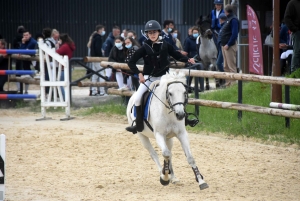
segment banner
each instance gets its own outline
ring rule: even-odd
[[[260,28],[258,19],[257,18],[256,14],[252,8],[248,4],[247,6],[247,10],[248,30],[249,50],[249,72],[252,73],[259,75],[263,75],[263,58],[262,45]]]

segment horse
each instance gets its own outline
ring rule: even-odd
[[[218,54],[218,51],[215,43],[213,39],[213,33],[211,29],[211,20],[209,16],[209,14],[204,20],[202,16],[200,16],[196,23],[198,25],[200,33],[198,39],[197,37],[197,41],[200,43],[199,50],[199,54],[201,61],[204,66],[205,70],[214,70],[214,71],[218,69],[216,65],[217,58]],[[210,89],[209,83],[209,79],[207,77],[206,80],[206,90]],[[219,79],[215,79],[217,89],[220,86],[219,81]]]
[[[144,129],[142,132],[138,132],[137,134],[142,144],[147,150],[158,168],[160,176],[160,183],[165,186],[169,184],[170,182],[174,184],[179,182],[174,173],[172,162],[172,154],[171,152],[173,144],[173,138],[176,137],[180,142],[188,162],[194,172],[196,180],[198,183],[201,190],[208,188],[208,186],[200,172],[191,153],[188,135],[185,126],[185,109],[188,99],[188,95],[185,84],[186,78],[184,73],[176,71],[170,71],[170,73],[163,76],[160,81],[156,81],[151,84],[149,88],[152,91],[155,87],[150,104],[148,123],[148,127],[144,119]],[[132,125],[135,119],[134,114],[134,104],[135,94],[133,94],[128,103],[127,110],[127,116],[129,125]],[[161,165],[157,153],[150,142],[149,138],[155,138],[157,143],[161,150],[164,161],[163,167]]]

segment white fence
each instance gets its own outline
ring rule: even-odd
[[[70,95],[69,72],[69,61],[68,56],[62,56],[56,53],[54,49],[49,48],[44,42],[43,40],[39,40],[38,44],[39,46],[40,71],[40,76],[41,98],[41,108],[42,118],[36,120],[41,120],[50,119],[46,117],[46,107],[65,107],[65,112],[66,118],[60,120],[67,120],[72,119],[70,116]],[[49,75],[49,81],[45,81],[46,69]],[[46,98],[46,87],[50,87],[49,93]],[[60,81],[60,78],[63,72],[64,76],[63,81]],[[64,98],[61,88],[63,86],[65,94]]]

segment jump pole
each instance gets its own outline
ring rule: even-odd
[[[30,55],[34,55],[38,53],[38,50],[33,50],[17,49],[1,49],[0,52],[0,54],[21,54]]]
[[[0,100],[16,99],[37,99],[37,95],[31,94],[0,94]]]
[[[4,201],[5,199],[5,146],[6,148],[5,136],[6,135],[2,134],[0,136],[0,201]]]

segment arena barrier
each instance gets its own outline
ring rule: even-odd
[[[6,141],[5,136],[6,135],[2,134],[0,136],[0,201],[4,201],[5,199],[5,161],[6,145]]]
[[[37,96],[33,94],[0,94],[0,99],[2,100],[19,99],[37,99]],[[15,74],[24,75],[34,75],[35,73],[35,71],[27,70],[0,70],[0,75],[11,75]]]
[[[266,76],[262,76],[250,74],[231,73],[193,70],[181,69],[185,74],[194,77],[206,77],[224,79],[232,79],[242,81],[249,81],[265,83],[272,84],[284,85],[293,86],[300,86],[300,79],[279,77]],[[252,112],[277,116],[280,116],[288,118],[300,118],[300,111],[292,111],[280,109],[270,108],[258,106],[239,103],[226,102],[206,100],[198,99],[195,97],[197,99],[189,99],[188,102],[189,104],[194,105],[210,107],[228,109]],[[116,69],[130,70],[126,63],[121,63],[101,61],[101,67],[106,67],[110,66]],[[108,94],[113,94],[125,96],[131,96],[133,92],[129,91],[121,91],[114,89],[108,89]],[[140,71],[144,70],[142,65],[136,65]]]
[[[49,48],[44,42],[43,40],[39,40],[38,44],[39,46],[40,71],[40,76],[41,98],[41,108],[42,118],[37,120],[41,120],[50,119],[46,115],[46,107],[65,107],[65,113],[66,117],[60,120],[67,120],[74,119],[70,117],[70,93],[69,70],[69,61],[68,56],[62,56],[56,53],[54,49]],[[45,81],[45,71],[46,67],[49,73],[49,81]],[[50,87],[49,94],[46,99],[46,87]],[[64,81],[60,81],[61,73],[64,73]],[[63,97],[62,91],[60,87],[63,87],[65,92],[65,96]]]

